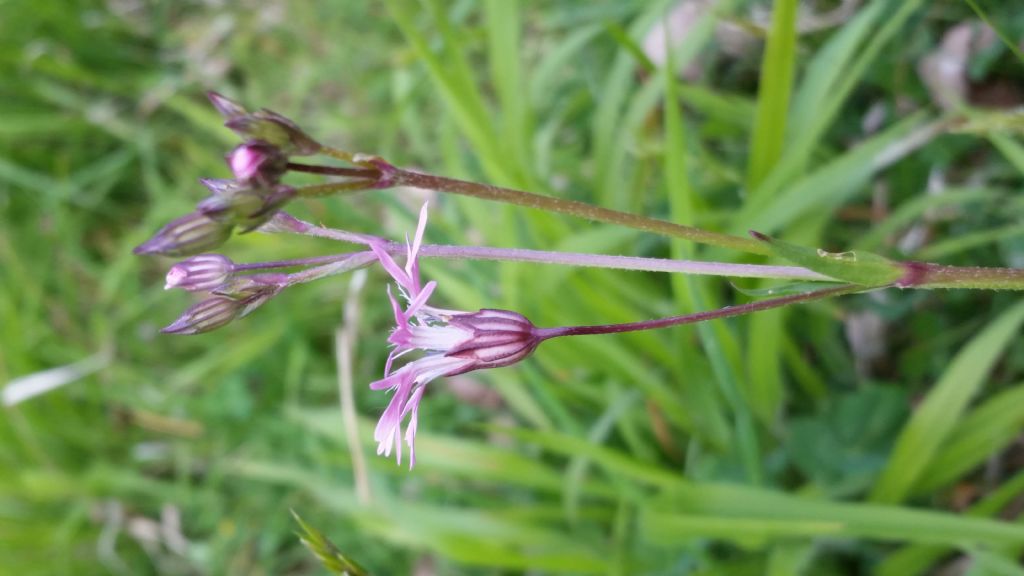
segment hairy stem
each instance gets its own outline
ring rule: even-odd
[[[589,220],[625,226],[647,232],[689,240],[694,242],[758,254],[765,255],[770,252],[762,243],[746,238],[723,234],[652,218],[613,210],[578,201],[546,196],[523,191],[394,168],[392,179],[394,185],[403,185],[468,196],[573,216]]]
[[[525,249],[426,244],[420,247],[420,256],[432,258],[527,262],[597,268],[734,277],[739,278],[761,278],[808,281],[835,281],[828,277],[800,267],[726,263],[564,252]],[[378,237],[318,226],[288,216],[290,224],[282,228],[294,233],[365,245],[371,242],[383,244],[390,254],[403,254],[407,247],[402,243],[390,241]]]
[[[835,281],[828,277],[796,266],[776,266],[697,261],[550,251],[445,245],[423,245],[420,249],[421,256],[448,259],[463,259],[528,262],[611,269],[721,276],[743,278],[762,278],[815,281]],[[389,252],[405,249],[401,244],[389,243]]]
[[[903,262],[904,276],[897,283],[899,287],[932,289],[945,288],[1003,290],[1024,290],[1024,269],[1008,268],[968,267],[949,266],[922,262]]]

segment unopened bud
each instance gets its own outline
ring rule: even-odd
[[[287,285],[287,275],[279,273],[267,273],[235,277],[213,291],[215,295],[230,297],[243,303],[243,308],[238,317],[244,317],[282,291]]]
[[[279,147],[286,155],[309,155],[317,153],[322,147],[318,142],[304,132],[291,120],[275,112],[266,109],[262,109],[253,113],[238,116],[228,119],[225,125],[244,138],[257,139],[265,141]]]
[[[238,103],[216,92],[210,91],[207,95],[212,104],[217,110],[227,121],[237,117],[246,115],[247,111]]]
[[[211,331],[226,325],[236,319],[243,318],[275,296],[284,288],[284,284],[277,279],[278,274],[246,276],[239,279],[233,279],[214,290],[212,296],[192,306],[173,323],[160,332],[178,334],[196,334]],[[262,280],[259,276],[268,276]]]
[[[134,249],[134,254],[160,254],[172,256],[186,256],[200,253],[218,247],[230,237],[234,224],[214,220],[199,212],[193,212],[174,220],[163,227],[151,238]]]
[[[271,110],[262,109],[252,113],[247,112],[244,107],[218,93],[210,91],[207,95],[213,105],[226,120],[225,125],[245,139],[257,139],[265,141],[278,147],[287,155],[308,155],[317,153],[323,146],[304,132],[293,121]]]
[[[165,289],[180,288],[189,291],[210,291],[227,282],[231,276],[234,266],[231,260],[221,254],[200,254],[178,263],[171,267],[166,276]]]
[[[227,155],[226,159],[237,180],[265,186],[276,184],[287,169],[287,158],[278,147],[265,141],[253,140],[240,145]]]
[[[535,326],[524,316],[512,311],[492,309],[483,309],[474,313],[453,315],[447,319],[448,325],[466,332],[469,336],[446,351],[445,356],[473,360],[471,364],[445,376],[452,376],[479,369],[502,367],[519,362],[531,354],[541,341],[535,333]]]
[[[228,195],[233,194],[241,190],[246,190],[252,187],[248,184],[232,179],[222,179],[200,178],[200,182],[206,187],[215,195]]]
[[[237,299],[246,299],[256,296],[261,296],[271,292],[276,292],[284,287],[288,275],[280,273],[266,273],[264,274],[256,274],[236,276],[216,288],[213,293],[219,295],[227,296]]]
[[[295,190],[285,185],[278,185],[271,188],[253,188],[220,186],[222,185],[211,186],[210,182],[219,183],[225,181],[203,181],[212,190],[216,191],[197,205],[197,210],[212,219],[227,222],[241,227],[243,233],[253,230],[270,220],[285,204],[295,197]],[[219,188],[219,192],[214,189]]]
[[[163,333],[188,335],[208,332],[226,325],[241,315],[246,306],[244,302],[223,296],[213,296],[199,302],[188,309],[173,323],[162,329]]]

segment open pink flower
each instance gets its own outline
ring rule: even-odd
[[[406,306],[388,290],[397,325],[387,340],[394,346],[387,360],[384,377],[370,385],[373,390],[393,390],[393,397],[379,420],[375,433],[379,453],[388,456],[395,448],[397,461],[401,462],[401,426],[407,415],[409,419],[404,438],[410,452],[410,469],[415,465],[415,438],[418,420],[418,407],[427,384],[438,377],[458,375],[475,370],[510,365],[528,356],[540,342],[532,323],[522,315],[511,311],[486,309],[472,313],[435,308],[426,303],[436,287],[436,282],[421,283],[417,259],[427,219],[427,205],[423,205],[416,232],[411,243],[407,240],[407,256],[404,268],[399,266],[392,257],[385,243],[375,242],[370,245],[382,265],[396,282]],[[415,350],[423,351],[424,355],[394,370],[394,361]]]

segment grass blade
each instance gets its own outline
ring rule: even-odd
[[[934,458],[939,448],[956,426],[970,401],[980,389],[1002,352],[1019,334],[1020,327],[1024,320],[1024,301],[1003,312],[983,331],[972,339],[954,358],[940,379],[913,415],[900,434],[888,464],[870,494],[872,501],[893,503],[903,501],[922,478],[922,474]]]

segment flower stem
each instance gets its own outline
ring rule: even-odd
[[[248,263],[235,263],[232,268],[233,272],[281,268],[287,268],[305,266],[312,266],[340,261],[349,258],[351,254],[341,254],[307,258],[288,260]]]
[[[624,226],[647,232],[680,238],[699,243],[764,255],[769,254],[769,249],[761,243],[751,239],[718,233],[666,221],[609,209],[578,201],[546,196],[518,190],[393,168],[392,180],[394,185],[403,185],[468,196],[569,215],[585,219]]]
[[[420,255],[425,257],[455,260],[465,259],[478,260],[526,262],[611,269],[721,276],[741,278],[760,278],[807,281],[834,281],[828,277],[800,267],[726,263],[565,252],[523,249],[426,244],[420,247]],[[369,235],[360,234],[325,227],[292,218],[290,227],[286,228],[290,232],[351,243],[366,244],[374,242],[384,245],[389,253],[399,255],[407,250],[404,244]]]
[[[1024,269],[979,267],[960,267],[921,262],[904,262],[904,277],[896,284],[901,287],[911,288],[936,289],[940,288],[1024,290]]]
[[[743,278],[762,278],[815,281],[835,281],[828,277],[800,267],[725,263],[595,254],[486,247],[443,245],[423,245],[420,249],[421,256],[446,259],[463,259],[528,262],[611,269],[721,276]],[[405,249],[399,243],[388,243],[388,251],[395,254]]]
[[[330,196],[336,195],[342,193],[352,193],[374,188],[376,183],[375,180],[360,179],[340,182],[329,182],[324,184],[304,186],[295,188],[296,196],[307,198]]]
[[[291,285],[310,282],[331,276],[348,272],[356,269],[365,267],[376,261],[376,255],[371,251],[364,251],[344,255],[344,259],[311,268],[287,275],[284,284]]]
[[[302,172],[325,175],[329,175],[368,179],[375,180],[380,177],[380,171],[375,169],[359,168],[350,168],[327,166],[303,164],[300,163],[288,162],[286,168],[291,171]]]
[[[541,341],[559,337],[618,333],[658,329],[673,326],[696,323],[715,319],[731,317],[784,306],[791,304],[810,301],[862,291],[864,287],[852,285],[841,286],[759,301],[707,311],[644,321],[616,324],[575,326],[536,329],[535,334]]]

